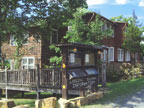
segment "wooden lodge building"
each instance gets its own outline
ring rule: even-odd
[[[21,67],[23,69],[34,69],[36,66],[36,64],[39,64],[42,69],[44,66],[49,64],[50,57],[54,55],[54,52],[50,51],[50,50],[49,46],[52,44],[58,44],[65,34],[68,29],[66,28],[67,29],[58,30],[54,30],[54,32],[50,38],[49,41],[43,40],[36,41],[36,39],[32,36],[31,35],[28,39],[28,43],[24,44],[21,51],[23,56],[22,58]],[[113,34],[110,38],[102,40],[103,45],[107,47],[107,49],[105,49],[101,55],[102,55],[103,59],[106,63],[111,65],[120,64],[124,62],[131,62],[133,59],[136,63],[137,62],[139,61],[139,57],[137,52],[133,55],[128,51],[123,50],[121,47],[123,42],[124,36],[124,32],[127,25],[126,23],[122,22],[113,22],[106,18],[102,16],[101,15],[102,20],[103,20],[106,22],[102,29],[112,28],[113,32]],[[2,45],[1,50],[1,58],[2,58],[9,61],[11,69],[14,69],[14,63],[13,56],[16,50],[16,44],[14,39],[13,36],[10,36],[7,42]],[[85,16],[85,17],[88,21],[89,20],[93,19],[96,15],[96,13],[90,13]]]

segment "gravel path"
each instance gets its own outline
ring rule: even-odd
[[[112,105],[114,108],[144,108],[144,87],[142,90],[138,92],[133,95],[126,98],[122,100],[119,99],[116,101],[117,102]]]

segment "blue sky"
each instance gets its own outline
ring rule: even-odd
[[[87,0],[88,6],[90,11],[91,10],[96,12],[100,12],[100,14],[109,19],[110,18],[114,16],[124,15],[122,16],[126,17],[131,17],[132,15],[133,10],[135,10],[135,12],[137,16],[139,21],[144,24],[144,0]]]

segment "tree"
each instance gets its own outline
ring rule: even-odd
[[[90,12],[86,9],[79,8],[76,13],[73,14],[74,19],[70,19],[68,23],[66,24],[70,26],[71,26],[71,30],[67,31],[67,33],[65,37],[63,37],[69,41],[67,42],[77,42],[82,43],[95,45],[99,45],[101,44],[101,40],[105,39],[103,38],[107,38],[111,36],[112,36],[112,29],[110,28],[102,30],[102,28],[105,24],[105,23],[97,13],[95,17],[93,20],[86,22],[84,18],[83,17],[89,13],[94,14],[96,14],[91,12]]]
[[[97,14],[94,19],[90,20],[87,22],[83,17],[87,15],[87,14],[91,14],[95,15],[95,13],[93,13],[84,8],[78,8],[76,12],[73,15],[73,19],[68,19],[70,20],[66,23],[65,24],[66,26],[70,26],[71,29],[67,31],[66,36],[64,36],[64,40],[66,40],[68,42],[76,42],[85,44],[96,45],[101,45],[101,40],[105,38],[107,38],[111,36],[112,36],[112,29],[110,28],[103,30],[102,31],[102,27],[106,24],[104,23],[106,22],[102,21],[101,17]],[[51,60],[51,62],[55,62],[60,63],[62,58],[60,57],[55,56],[49,60]],[[55,49],[57,53],[60,53],[60,49],[56,47],[53,45],[52,44],[51,49]]]
[[[17,46],[15,56],[18,57],[22,54],[19,53],[22,46],[22,44],[28,39],[24,38],[25,33],[29,32],[29,31],[35,35],[33,36],[37,39],[44,39],[48,40],[53,28],[58,29],[61,27],[63,27],[63,23],[67,21],[67,19],[72,18],[72,13],[75,12],[76,8],[79,7],[87,7],[86,1],[84,0],[50,0],[48,3],[48,0],[1,0],[0,3],[0,46],[5,41],[7,41],[8,36],[13,35],[17,43]],[[30,29],[32,26],[36,26],[38,27],[37,31],[32,32]],[[20,60],[20,58],[16,58],[18,59],[19,62]],[[39,33],[38,35],[36,34]]]
[[[140,52],[142,51],[141,46],[141,44],[140,44],[143,39],[142,34],[144,30],[141,24],[138,22],[137,17],[135,14],[134,10],[133,13],[133,17],[125,18],[121,15],[122,16],[114,17],[110,20],[115,21],[119,21],[126,22],[127,24],[127,26],[124,32],[124,38],[122,46],[124,49],[129,51],[133,53]]]

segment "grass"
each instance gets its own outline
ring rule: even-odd
[[[25,92],[24,97],[24,98],[21,97],[21,93],[19,92],[15,92],[17,93],[14,93],[11,95],[9,97],[10,100],[14,100],[14,103],[17,105],[28,105],[30,108],[35,107],[36,93],[37,92]],[[47,92],[43,92],[42,94],[41,92],[41,98],[47,98],[53,96],[51,93]],[[58,97],[60,97],[59,94]],[[4,95],[3,98],[5,98]]]
[[[144,78],[142,77],[143,78],[139,78],[127,81],[123,81],[112,83],[107,83],[108,92],[105,95],[104,93],[104,98],[101,99],[91,103],[91,104],[84,106],[82,107],[87,108],[93,108],[97,107],[100,108],[105,105],[110,105],[107,103],[111,102],[115,102],[116,99],[122,100],[126,97],[133,94],[134,93],[138,91],[143,88],[144,88]],[[29,105],[30,107],[30,108],[34,107],[35,103],[36,96],[36,92],[25,92],[25,97],[23,98],[21,98],[21,93],[16,93],[16,95],[10,96],[9,99],[14,100],[15,104],[18,105]],[[41,98],[47,98],[53,96],[55,96],[50,93],[46,92],[42,93],[41,94]],[[57,95],[57,98],[61,97],[61,95]]]
[[[126,81],[122,81],[113,83],[107,83],[107,86],[109,90],[108,91],[105,95],[104,93],[104,98],[101,99],[91,103],[91,104],[84,106],[84,108],[91,108],[98,107],[100,108],[105,105],[109,105],[109,102],[113,102],[112,103],[116,101],[118,99],[120,103],[124,98],[125,98],[135,93],[141,89],[144,88],[144,78],[142,77],[143,78],[139,78]]]

